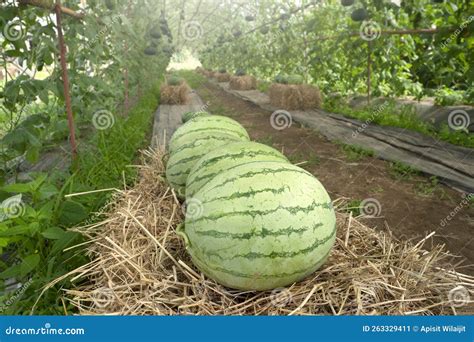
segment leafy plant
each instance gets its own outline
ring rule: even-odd
[[[401,162],[390,162],[390,171],[392,176],[397,179],[409,179],[413,178],[413,176],[421,174],[420,173],[420,171],[412,167]]]

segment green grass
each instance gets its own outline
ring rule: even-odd
[[[39,199],[36,203],[28,203],[31,208],[43,214],[40,222],[36,215],[27,214],[17,219],[1,222],[2,228],[16,231],[26,224],[34,224],[41,227],[38,235],[24,236],[19,235],[17,240],[11,240],[4,250],[12,255],[11,261],[24,259],[28,255],[36,255],[40,260],[37,266],[29,271],[25,279],[16,278],[24,282],[31,276],[32,281],[19,298],[15,298],[10,305],[6,305],[1,314],[29,314],[32,307],[43,287],[55,279],[88,262],[83,247],[64,252],[64,248],[81,242],[82,238],[76,234],[73,240],[65,241],[58,253],[57,240],[42,236],[40,232],[45,229],[53,228],[61,231],[80,222],[80,224],[95,222],[103,218],[94,213],[111,199],[111,191],[73,197],[74,205],[68,213],[69,218],[80,217],[77,223],[69,225],[61,221],[62,209],[66,201],[64,194],[111,188],[123,188],[124,184],[133,185],[137,177],[136,168],[130,166],[137,163],[138,151],[149,145],[153,116],[159,101],[159,86],[158,82],[145,92],[137,104],[132,108],[127,117],[115,115],[115,124],[109,129],[95,131],[89,141],[83,141],[80,146],[78,159],[68,172],[49,175],[44,183],[49,186],[37,193],[40,195],[47,194],[51,186],[61,190],[54,197],[43,200]],[[72,285],[65,279],[45,292],[34,313],[39,315],[50,314],[70,314],[74,309],[70,303],[61,301],[62,287]],[[0,305],[7,302],[14,292],[0,297]],[[8,267],[15,267],[6,263],[2,260],[2,270]]]
[[[267,135],[260,138],[256,139],[257,142],[271,146],[273,146],[275,142],[274,139],[275,138],[271,135]]]
[[[194,71],[190,70],[179,70],[181,71],[176,71],[175,74],[185,79],[190,87],[194,89],[199,88],[200,85],[205,83],[207,80],[204,76],[199,74]]]
[[[444,197],[445,193],[445,192],[443,188],[439,186],[439,179],[435,176],[431,176],[427,182],[421,182],[415,186],[415,191],[419,196],[430,197],[438,193],[440,198]]]
[[[366,157],[373,157],[375,153],[371,150],[360,147],[359,146],[351,145],[346,144],[339,141],[335,143],[340,146],[341,151],[345,154],[346,158],[350,161],[358,161]]]
[[[347,212],[347,213],[352,212],[353,216],[357,217],[357,216],[361,215],[361,200],[357,200],[356,199],[349,201],[342,209],[342,211]]]
[[[420,171],[412,167],[401,162],[395,161],[397,162],[390,162],[390,174],[396,179],[412,179],[414,175],[415,176],[420,174]]]
[[[305,163],[304,164],[304,165],[311,166],[319,165],[320,163],[320,158],[315,153],[311,151],[309,153],[307,152],[297,151],[288,156],[289,161],[293,164]]]
[[[259,90],[261,92],[265,93],[267,92],[269,88],[272,83],[267,81],[263,81],[259,80],[257,83],[257,90]]]
[[[447,125],[442,127],[438,130],[432,125],[420,119],[416,114],[412,106],[403,106],[397,109],[394,101],[389,101],[382,105],[373,105],[358,109],[352,108],[340,98],[333,98],[325,101],[324,108],[327,111],[337,113],[363,121],[383,126],[390,126],[403,128],[421,133],[452,144],[467,147],[474,148],[474,135],[463,131],[453,131],[449,129]]]

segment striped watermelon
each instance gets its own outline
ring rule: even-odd
[[[287,158],[278,151],[271,147],[266,145],[254,142],[245,142],[234,143],[230,145],[221,147],[203,156],[194,166],[191,170],[188,177],[186,187],[186,198],[193,197],[195,193],[214,177],[221,172],[236,166],[251,162],[260,161],[273,161],[288,162]]]
[[[241,140],[238,137],[224,133],[212,131],[210,132],[201,132],[200,136],[191,135],[186,138],[180,139],[181,145],[170,153],[170,157],[167,163],[166,173],[166,177],[170,185],[176,192],[180,198],[184,198],[186,181],[190,170],[199,159],[207,153],[221,146]]]
[[[190,120],[178,128],[170,139],[169,146],[169,150],[171,153],[177,148],[182,145],[184,141],[188,140],[192,136],[196,138],[206,134],[209,132],[217,132],[224,133],[235,136],[241,141],[250,140],[247,132],[237,121],[223,116],[215,115],[211,115],[209,116],[200,116]]]
[[[184,123],[194,118],[202,116],[208,116],[211,114],[205,111],[190,111],[192,112],[187,112],[182,115],[182,122]]]
[[[310,275],[326,261],[336,239],[336,218],[329,195],[319,181],[308,172],[296,166],[282,162],[252,162],[225,171],[208,182],[189,202],[199,206],[199,210],[193,209],[194,213],[187,212],[185,223],[178,232],[185,240],[189,252],[195,265],[207,276],[228,287],[245,290],[266,290],[289,285]]]

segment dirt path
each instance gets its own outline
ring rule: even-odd
[[[300,165],[315,175],[325,186],[333,200],[342,197],[348,199],[348,207],[355,208],[357,214],[358,207],[363,203],[367,214],[372,214],[370,208],[375,210],[376,217],[364,219],[368,225],[381,229],[389,227],[397,237],[420,239],[430,232],[437,231],[437,236],[426,243],[445,243],[450,251],[462,256],[455,261],[464,263],[460,272],[474,274],[474,206],[459,193],[445,186],[437,184],[435,180],[415,174],[401,165],[396,165],[368,156],[364,156],[364,151],[355,151],[349,147],[332,143],[312,130],[302,127],[295,123],[290,127],[283,130],[275,130],[270,123],[270,113],[250,103],[227,93],[213,83],[207,82],[201,85],[195,90],[209,107],[209,111],[231,117],[240,122],[249,132],[252,139],[272,146],[284,152],[293,163],[306,162]]]

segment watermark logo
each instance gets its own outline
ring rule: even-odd
[[[28,281],[21,285],[21,287],[16,289],[13,294],[13,295],[8,298],[0,307],[0,313],[2,313],[9,307],[19,300],[30,286],[32,284],[33,280],[32,278],[29,278]]]
[[[362,201],[360,205],[360,210],[362,215],[366,217],[376,217],[380,216],[382,209],[380,202],[377,199],[373,198],[367,198]]]
[[[105,308],[110,305],[114,302],[114,291],[111,289],[106,287],[102,287],[93,291],[92,296],[93,302],[97,308]]]
[[[449,291],[448,295],[448,299],[450,303],[453,307],[461,307],[469,303],[470,301],[470,295],[468,290],[463,286],[457,286]]]
[[[198,219],[203,216],[204,208],[202,203],[199,199],[193,198],[189,198],[191,199],[188,199],[183,203],[182,208],[184,214],[187,219],[191,219],[193,220]]]
[[[277,130],[282,130],[291,127],[293,121],[292,118],[291,114],[287,111],[283,110],[277,110],[271,114],[270,121],[272,127]]]
[[[110,111],[106,110],[100,110],[96,112],[95,112],[92,118],[92,123],[95,128],[99,130],[105,130],[111,128],[115,123],[115,118],[113,114]]]
[[[6,199],[0,204],[0,222],[8,219],[12,219],[17,218],[23,215],[26,210],[26,206],[22,200],[22,196],[23,195],[19,194]]]
[[[457,39],[457,38],[466,27],[473,21],[474,21],[474,15],[471,15],[469,18],[462,23],[461,24],[458,29],[457,29],[452,33],[450,37],[449,37],[441,43],[441,47],[444,48],[449,44]]]
[[[374,110],[369,118],[365,120],[365,122],[353,132],[352,133],[352,138],[355,138],[367,128],[383,111],[388,106],[388,102],[385,102],[379,106]]]
[[[203,29],[200,23],[196,21],[187,21],[189,22],[185,22],[182,28],[182,34],[185,39],[189,41],[193,41],[200,38],[203,34]]]
[[[468,128],[470,124],[470,117],[468,113],[464,110],[460,109],[458,109],[449,113],[448,118],[448,124],[450,128],[457,131],[459,130],[463,130],[467,131]]]
[[[372,41],[380,37],[381,33],[381,29],[380,25],[376,22],[371,20],[367,21],[363,21],[360,27],[359,31],[360,37],[364,40],[368,41]]]
[[[474,194],[470,194],[466,195],[460,203],[444,218],[440,221],[440,226],[444,228],[448,223],[450,221],[465,207],[468,207],[470,202],[474,198]]]
[[[270,297],[271,302],[273,306],[280,308],[286,307],[286,306],[292,302],[293,298],[292,293],[286,288],[277,288],[273,290],[272,291]]]
[[[13,20],[15,21],[8,22],[4,27],[3,32],[3,36],[8,40],[12,42],[14,42],[23,39],[26,33],[25,27],[23,26],[22,22],[18,20]]]

